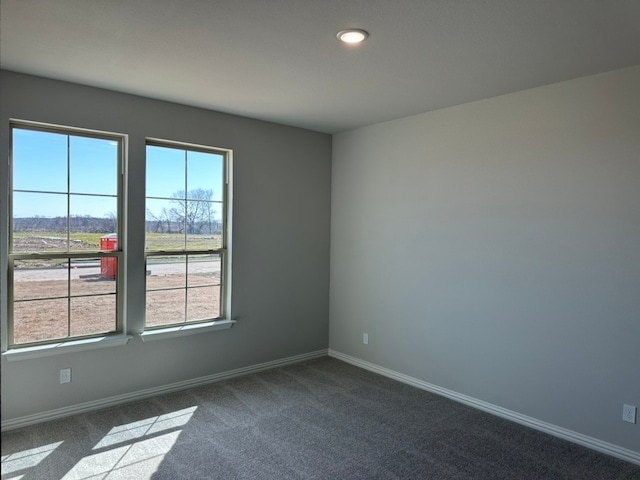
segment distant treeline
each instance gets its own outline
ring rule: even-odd
[[[146,231],[152,233],[173,234],[177,233],[181,234],[185,232],[185,222],[173,221],[165,217],[164,219],[150,220],[146,220]],[[222,223],[214,219],[209,221],[189,222],[186,227],[187,233],[190,234],[198,234],[202,235],[207,234],[222,234]]]
[[[38,216],[26,218],[13,218],[13,228],[15,232],[58,232],[63,233],[67,232],[68,227],[71,232],[94,233],[111,233],[117,231],[117,220],[115,215],[101,218],[87,216],[72,216],[67,219],[67,217],[42,217]]]
[[[36,216],[27,218],[14,218],[13,223],[14,232],[21,232],[25,233],[40,232],[67,233],[67,217],[44,217]],[[69,221],[70,231],[76,233],[113,233],[117,231],[117,220],[115,216],[102,218],[87,216],[70,216]],[[164,219],[146,220],[146,232],[159,233],[184,233],[185,229],[184,221],[173,221],[165,217]],[[188,225],[187,232],[195,234],[221,234],[222,226],[219,221],[212,219],[205,221],[193,222]]]

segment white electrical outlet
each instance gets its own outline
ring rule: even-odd
[[[363,344],[368,344],[369,342],[369,337],[367,333],[364,333],[363,336]]]
[[[62,384],[71,382],[71,368],[60,369],[60,383]]]
[[[635,424],[636,422],[636,406],[623,404],[623,421]]]

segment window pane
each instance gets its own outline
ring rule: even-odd
[[[222,201],[223,197],[223,164],[224,157],[219,154],[189,151],[187,154],[187,189],[188,193],[187,198],[192,199],[202,199],[203,193],[206,193],[206,200]]]
[[[68,301],[66,299],[42,300],[19,302],[15,302],[13,315],[14,321],[14,344],[25,343],[63,338],[67,337],[68,329]]]
[[[103,295],[105,296],[79,297],[70,299],[71,311],[71,336],[87,335],[111,332],[116,330],[116,295]]]
[[[81,195],[70,195],[70,250],[75,251],[82,251],[91,250],[96,251],[100,249],[100,240],[104,235],[117,232],[117,197],[104,197]]]
[[[196,286],[215,285],[220,285],[220,272],[221,264],[219,255],[189,255],[188,260],[188,276],[187,285],[190,287]]]
[[[194,254],[190,252],[220,249],[226,246],[223,238],[225,203],[225,172],[226,158],[225,154],[191,150],[187,146],[183,149],[147,147],[146,249],[151,252],[174,250],[175,255],[171,256],[165,254],[161,257],[147,256],[147,326],[172,325],[204,319],[219,318],[221,309],[220,296],[222,280],[221,265],[221,255]],[[186,184],[182,185],[166,182],[168,174]]]
[[[71,263],[71,271],[70,294],[72,296],[104,294],[116,294],[117,257],[103,257],[90,259],[74,260]]]
[[[14,300],[18,301],[21,300],[45,298],[58,297],[66,297],[68,294],[68,276],[69,274],[68,263],[65,259],[49,260],[25,260],[15,261],[14,266]]]
[[[14,305],[9,305],[13,329],[13,346],[36,341],[54,342],[68,339],[72,335],[102,334],[116,330],[118,301],[115,280],[118,273],[117,257],[96,257],[93,252],[114,250],[117,246],[118,215],[122,178],[120,174],[121,146],[119,138],[103,139],[101,132],[92,137],[71,129],[62,131],[44,132],[13,127],[12,166],[13,191],[11,196],[13,232],[9,260],[11,284],[8,291]],[[82,258],[50,258],[51,254],[62,252],[89,252]],[[33,258],[15,260],[14,254],[37,253]],[[111,242],[107,249],[103,245],[104,236]]]
[[[186,285],[186,260],[184,256],[164,256],[160,257],[147,257],[147,290],[154,290],[166,288],[184,288]]]
[[[179,323],[183,323],[185,319],[185,289],[179,289],[175,290],[151,291],[147,292],[146,311],[146,327]]]
[[[207,249],[220,248],[222,245],[222,204],[219,202],[209,202],[194,200],[187,200],[187,249]]]
[[[38,229],[51,231],[51,224],[60,227],[60,231],[66,230],[67,202],[67,194],[29,193],[15,192],[13,198],[13,208],[14,228],[16,219],[25,219],[29,221],[28,226],[33,226],[34,219],[39,220]],[[58,220],[60,217],[64,220],[61,224]]]
[[[13,252],[34,252],[38,251],[53,252],[67,251],[67,196],[63,194],[26,193],[16,192],[13,196],[13,229],[14,233],[12,248]]]
[[[222,203],[218,202],[201,202],[197,209],[201,217],[198,222],[193,222],[193,228],[187,232],[187,248],[193,250],[209,250],[217,248],[222,248],[222,234],[223,230],[222,223]],[[193,206],[193,200],[189,200],[188,205],[191,210],[196,210]]]
[[[67,135],[61,134],[14,128],[13,133],[13,189],[18,190],[36,190],[58,192],[67,192]]]
[[[147,146],[146,153],[147,158],[146,165],[146,197],[154,197],[171,198],[175,196],[185,198],[185,152],[182,150],[153,146]]]
[[[74,136],[70,136],[69,140],[70,144],[69,174],[70,180],[70,191],[74,193],[103,194],[117,195],[118,142],[111,140]]]
[[[220,316],[220,286],[211,287],[197,287],[187,289],[187,321],[191,321],[216,318]]]
[[[183,250],[185,246],[184,221],[185,217],[184,210],[184,201],[182,203],[170,200],[163,200],[147,199],[146,204],[146,248],[149,250]]]

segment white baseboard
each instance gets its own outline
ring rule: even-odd
[[[206,376],[134,392],[52,410],[36,414],[15,418],[1,422],[1,431],[6,431],[44,422],[59,419],[73,415],[84,413],[145,399],[168,393],[179,391],[236,377],[271,369],[312,359],[327,356],[328,349],[320,350],[254,365]]]
[[[373,372],[413,386],[448,398],[486,412],[563,439],[629,462],[640,465],[640,453],[561,427],[510,410],[424,381],[377,365],[337,351],[329,349],[329,356]]]

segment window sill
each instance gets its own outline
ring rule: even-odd
[[[218,320],[216,321],[179,326],[145,331],[140,335],[143,341],[146,342],[200,333],[206,333],[219,330],[229,329],[237,322],[234,320]]]
[[[14,361],[41,358],[60,354],[73,353],[82,351],[93,350],[100,348],[114,347],[126,345],[133,336],[127,335],[118,335],[116,336],[108,336],[64,342],[53,344],[12,349],[2,353],[2,356],[9,361]]]

